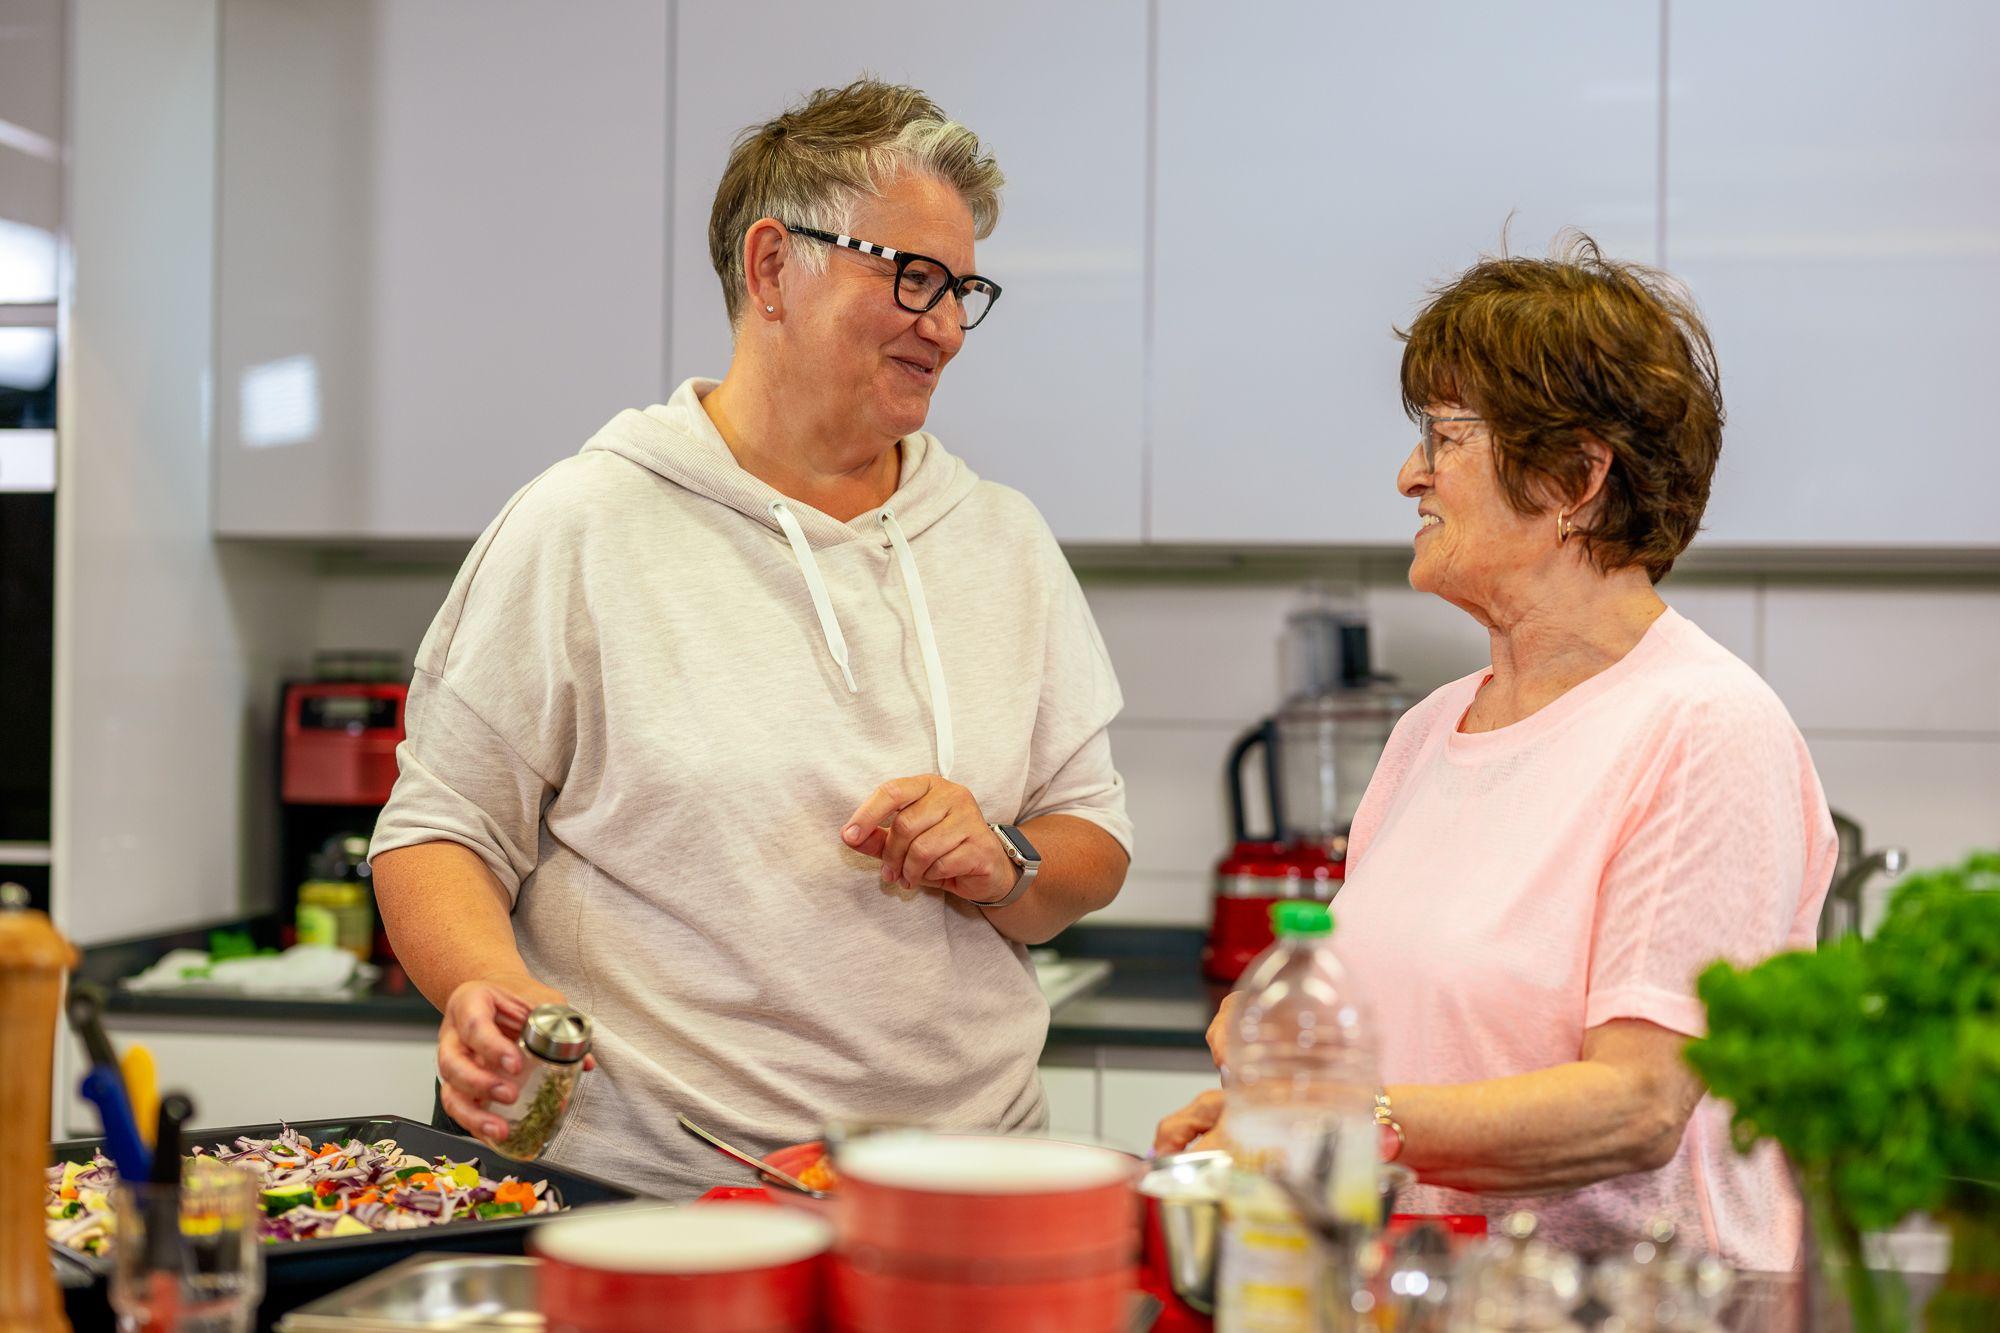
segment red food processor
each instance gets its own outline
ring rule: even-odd
[[[1324,845],[1286,840],[1281,778],[1281,747],[1278,718],[1267,718],[1237,740],[1230,751],[1227,772],[1234,845],[1217,866],[1210,932],[1202,953],[1202,973],[1212,981],[1232,985],[1252,960],[1273,942],[1270,906],[1291,897],[1330,902],[1344,874],[1344,865]],[[1273,829],[1269,836],[1254,836],[1249,832],[1243,778],[1244,764],[1254,754],[1259,754]]]
[[[1251,961],[1273,942],[1269,908],[1286,898],[1331,902],[1344,881],[1348,829],[1381,751],[1408,702],[1391,679],[1372,673],[1366,625],[1357,612],[1320,597],[1288,619],[1285,647],[1290,686],[1285,707],[1238,738],[1229,753],[1226,775],[1235,842],[1217,867],[1211,925],[1203,953],[1203,974],[1212,981],[1232,985]],[[1244,768],[1257,755],[1270,814],[1270,833],[1252,834],[1246,812]]]

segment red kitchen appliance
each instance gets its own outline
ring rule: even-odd
[[[397,776],[396,749],[405,735],[404,720],[407,686],[397,682],[317,681],[291,683],[285,689],[282,724],[283,748],[281,799],[287,804],[382,807],[386,803]]]
[[[1327,844],[1287,840],[1278,718],[1267,718],[1238,739],[1231,750],[1226,771],[1235,844],[1217,867],[1211,925],[1202,956],[1202,971],[1211,980],[1230,985],[1273,940],[1269,909],[1279,901],[1295,898],[1330,902],[1344,877],[1344,864]],[[1253,836],[1248,829],[1242,767],[1254,752],[1260,755],[1272,823],[1270,836]]]
[[[278,843],[282,915],[292,919],[301,885],[325,874],[314,864],[325,848],[369,837],[397,779],[396,749],[405,736],[406,682],[379,678],[402,670],[399,661],[330,656],[316,665],[322,678],[287,682],[280,693]]]
[[[1358,614],[1315,592],[1312,604],[1288,618],[1285,645],[1289,703],[1240,737],[1230,751],[1226,772],[1235,843],[1217,867],[1211,927],[1203,953],[1203,974],[1215,982],[1233,984],[1251,960],[1273,941],[1269,915],[1272,904],[1289,898],[1331,901],[1344,881],[1347,831],[1381,750],[1407,703],[1390,678],[1375,676],[1370,665],[1367,626]],[[1272,822],[1268,836],[1249,832],[1244,791],[1244,766],[1258,754]]]

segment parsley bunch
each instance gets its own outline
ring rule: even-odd
[[[2000,851],[1974,854],[1962,866],[1913,875],[1897,890],[1881,928],[1868,940],[1848,936],[1819,951],[1782,954],[1746,970],[1718,962],[1700,975],[1697,992],[1707,1006],[1709,1035],[1691,1043],[1686,1056],[1714,1093],[1734,1104],[1734,1133],[1739,1150],[1767,1137],[1782,1145],[1807,1186],[1822,1225],[1851,1262],[1859,1258],[1859,1231],[1891,1228],[1912,1212],[1992,1208],[1992,1182],[2000,1178]]]

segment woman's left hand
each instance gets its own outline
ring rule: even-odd
[[[1156,1128],[1154,1152],[1161,1155],[1216,1146],[1213,1137],[1224,1113],[1226,1096],[1221,1089],[1201,1092],[1191,1103],[1163,1118]]]
[[[991,902],[1007,895],[1019,874],[968,789],[934,774],[896,779],[881,785],[859,806],[842,831],[842,840],[851,848],[882,861],[882,882],[920,889],[938,889],[975,902]]]

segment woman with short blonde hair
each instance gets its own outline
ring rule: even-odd
[[[556,1161],[657,1194],[683,1197],[742,1180],[742,1171],[680,1130],[674,1112],[758,1153],[817,1137],[828,1119],[913,1121],[1011,1132],[1047,1122],[1037,1067],[1049,1015],[1024,950],[1112,899],[1126,871],[1131,830],[1106,731],[1121,699],[1076,578],[1028,498],[978,477],[923,428],[940,377],[999,299],[1001,284],[976,273],[974,244],[994,227],[1002,175],[975,135],[914,89],[866,81],[818,93],[738,139],[714,202],[710,245],[736,338],[726,377],[685,381],[664,404],[619,412],[590,442],[519,492],[475,546],[419,655],[398,784],[375,834],[375,886],[400,960],[440,1009],[441,1111],[491,1136],[519,1092],[513,1038],[532,1004],[566,999],[596,1020],[596,1060],[548,1154]]]

